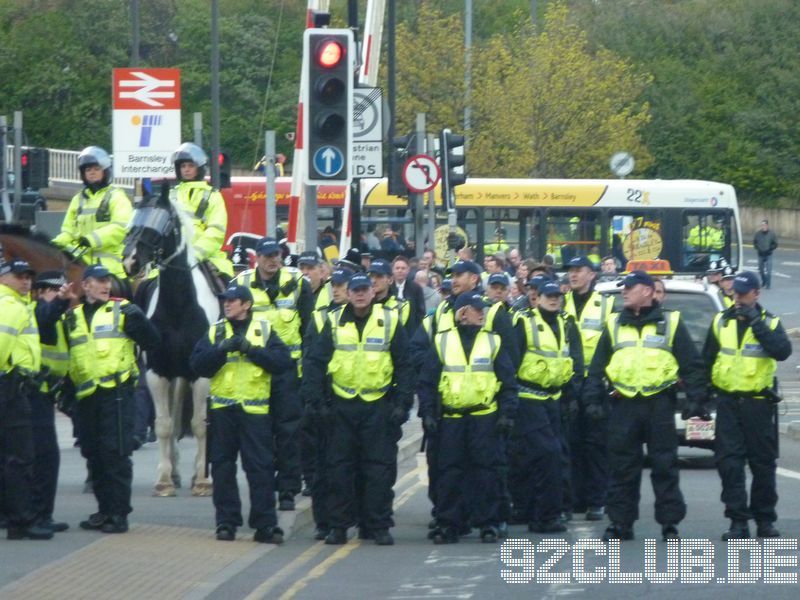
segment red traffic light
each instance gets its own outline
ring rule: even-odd
[[[317,61],[320,66],[324,68],[333,68],[339,65],[344,56],[344,49],[337,41],[329,39],[321,42],[317,48]]]
[[[29,160],[29,157],[27,152],[23,152],[21,156],[21,164],[22,168],[27,168]]]
[[[226,158],[224,153],[219,153],[218,156],[218,163],[221,167],[222,166],[225,164],[225,158]]]

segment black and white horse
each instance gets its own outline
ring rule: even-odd
[[[189,358],[196,341],[208,333],[210,324],[219,318],[220,308],[218,298],[193,254],[191,241],[193,233],[191,219],[170,203],[165,182],[161,195],[136,208],[125,242],[123,262],[129,276],[139,275],[149,267],[158,268],[158,277],[145,280],[136,293],[136,300],[161,333],[162,342],[159,348],[146,353],[146,381],[155,405],[155,427],[160,453],[154,496],[176,496],[175,487],[180,487],[177,442],[183,432],[184,399],[192,394],[191,430],[198,444],[192,480],[192,495],[210,496],[212,487],[206,471],[206,403],[210,384],[208,379],[196,377],[189,365]]]

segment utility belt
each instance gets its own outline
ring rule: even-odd
[[[449,416],[451,417],[456,416],[464,416],[487,410],[491,409],[493,405],[484,405],[482,404],[471,407],[458,409],[450,407],[442,407],[442,415],[446,417]]]
[[[557,396],[561,393],[562,388],[558,386],[548,387],[541,387],[529,382],[518,379],[518,394],[521,399],[532,400],[542,400],[551,398]],[[522,396],[524,394],[528,394],[535,397],[534,398]]]
[[[723,390],[715,387],[714,390],[719,395],[731,397],[735,399],[746,399],[763,400],[775,404],[779,403],[784,399],[780,395],[771,388],[766,388],[763,390],[755,392],[740,392]]]
[[[0,381],[5,380],[11,385],[12,389],[17,390],[25,394],[34,394],[41,388],[42,384],[45,380],[48,370],[44,366],[40,372],[36,372],[15,368],[9,372],[0,375]]]

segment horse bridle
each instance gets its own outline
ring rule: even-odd
[[[133,217],[132,230],[139,229],[133,240],[136,245],[142,244],[151,251],[152,257],[150,262],[157,268],[167,266],[184,250],[186,242],[181,236],[181,224],[180,219],[171,209],[155,206],[137,209],[143,211],[154,211],[142,218]],[[162,244],[152,243],[142,237],[142,233],[148,229],[155,232],[161,241],[171,233],[177,239],[181,239],[181,243],[177,244],[173,253],[162,259],[163,253]],[[168,219],[148,219],[147,216],[167,214]],[[189,271],[195,266],[183,267],[172,265],[173,268]],[[144,221],[137,224],[137,220]]]

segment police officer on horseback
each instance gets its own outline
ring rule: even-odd
[[[122,262],[123,243],[132,213],[132,203],[122,189],[111,185],[112,171],[112,161],[107,152],[98,146],[88,146],[78,155],[78,165],[84,188],[72,198],[63,222],[61,232],[53,239],[53,243],[89,264],[101,263],[117,280],[126,281],[126,276]]]
[[[222,249],[224,243],[227,224],[227,211],[221,193],[205,181],[205,174],[208,158],[205,152],[194,143],[187,142],[180,145],[173,154],[172,158],[178,183],[171,191],[170,200],[193,220],[194,236],[192,243],[194,252],[199,262],[209,262],[219,274],[229,279],[233,277],[233,265]]]

